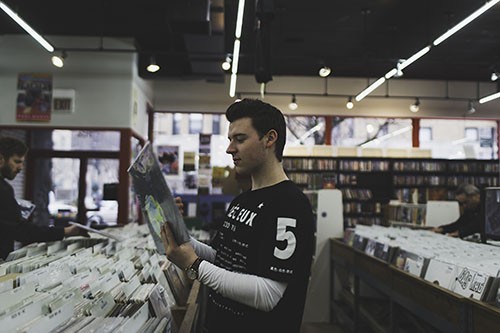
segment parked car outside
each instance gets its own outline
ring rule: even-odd
[[[94,209],[88,210],[86,214],[87,216],[87,226],[96,225],[117,225],[118,206],[118,202],[115,200],[101,200],[97,206]]]

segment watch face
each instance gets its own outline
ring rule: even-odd
[[[191,268],[192,269],[188,269],[186,273],[187,273],[188,278],[192,280],[196,280],[198,275],[198,274],[195,270]]]

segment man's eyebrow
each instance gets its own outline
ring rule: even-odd
[[[228,136],[228,139],[235,138],[239,138],[246,137],[247,135],[243,133],[237,133],[231,136]]]

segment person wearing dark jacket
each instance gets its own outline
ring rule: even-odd
[[[461,215],[455,222],[437,227],[433,229],[434,231],[442,234],[446,234],[450,236],[463,238],[480,232],[480,223],[481,219],[480,210],[480,189],[471,184],[461,184],[456,191],[456,200],[459,202]]]
[[[21,141],[15,138],[9,137],[0,137],[0,259],[6,259],[9,253],[14,250],[14,241],[18,241],[24,243],[51,241],[59,240],[67,236],[74,236],[82,234],[82,229],[75,226],[63,227],[58,227],[39,226],[21,219],[21,210],[15,197],[14,189],[7,180],[13,180],[22,169],[28,149],[26,145]]]

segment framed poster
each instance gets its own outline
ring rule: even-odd
[[[52,99],[52,74],[22,73],[18,75],[16,108],[16,121],[50,121],[51,117]]]

